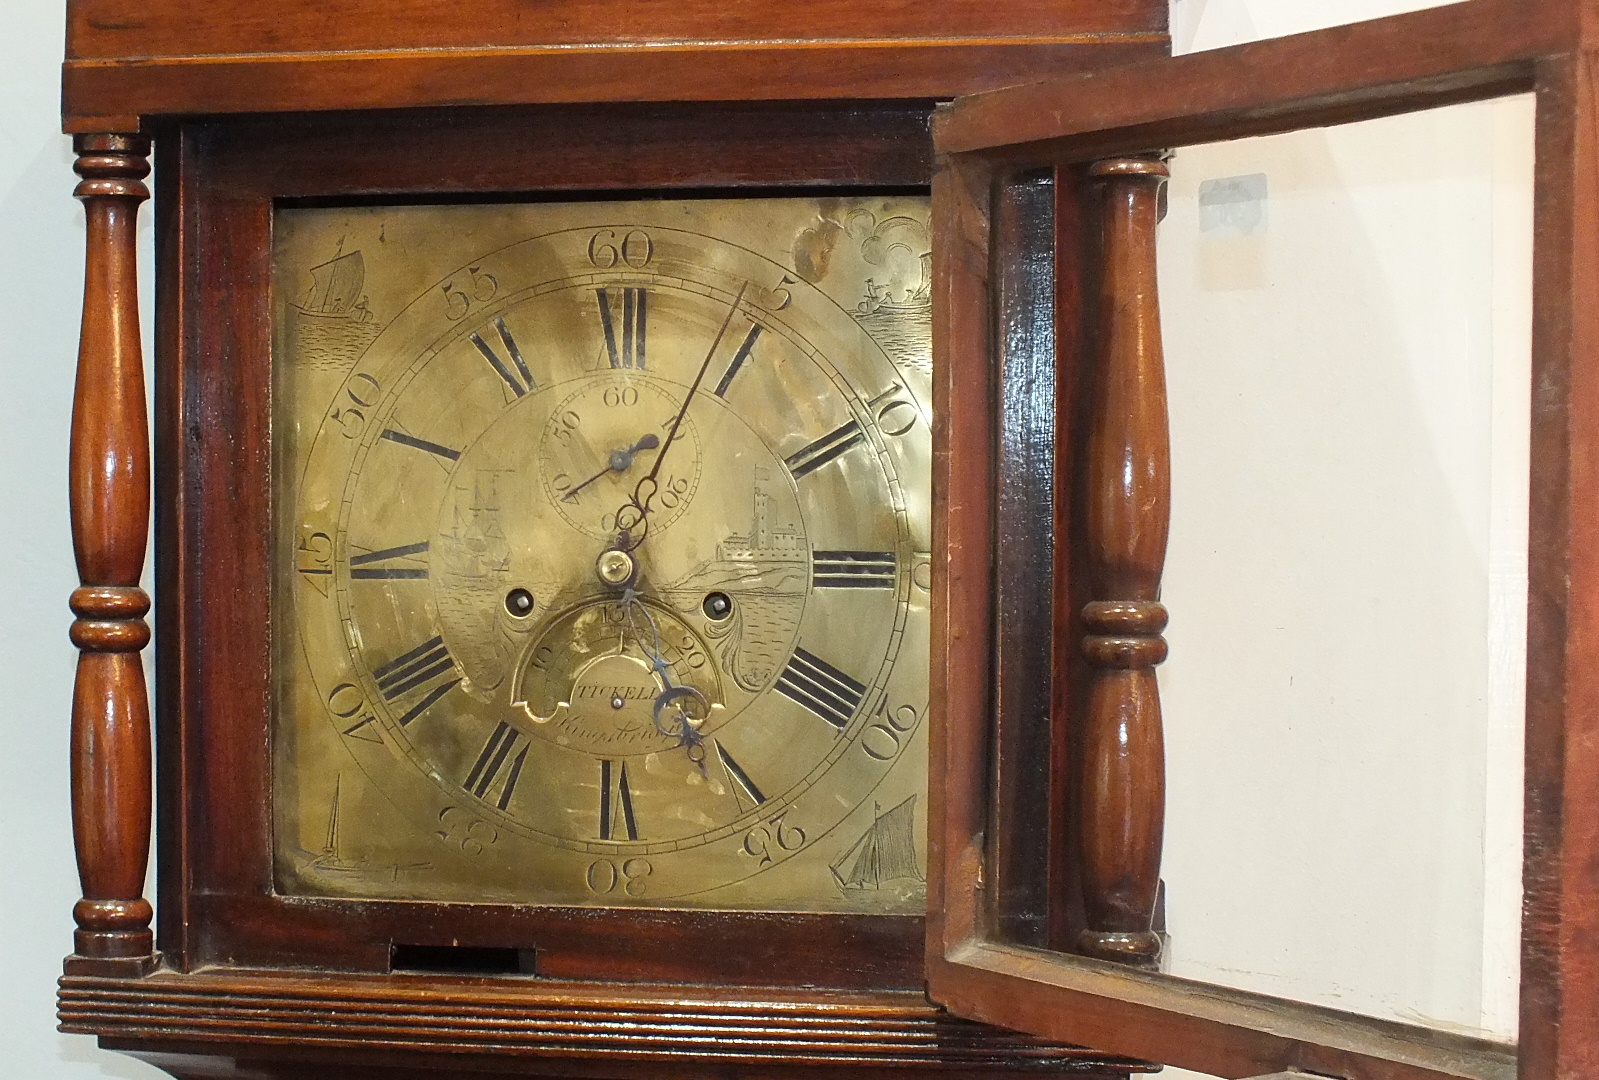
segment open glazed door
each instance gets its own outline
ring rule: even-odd
[[[933,703],[928,968],[931,997],[961,1016],[1227,1078],[1306,1074],[1355,1080],[1590,1080],[1599,1075],[1599,413],[1599,121],[1595,106],[1593,6],[1576,0],[1471,0],[1400,17],[1079,75],[958,100],[936,117],[936,401]],[[1521,844],[1519,921],[1512,893],[1509,1028],[1491,1031],[1419,1008],[1342,1007],[1342,998],[1270,992],[1271,982],[1194,978],[1168,963],[1162,890],[1167,754],[1156,668],[1167,656],[1161,586],[1174,486],[1155,244],[1171,150],[1343,124],[1513,96],[1535,102],[1530,271],[1530,372],[1515,410],[1522,420],[1526,646],[1524,767],[1517,763],[1514,825]],[[1404,630],[1404,612],[1373,630]]]

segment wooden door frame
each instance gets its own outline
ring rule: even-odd
[[[947,106],[936,118],[935,271],[939,309],[935,326],[935,536],[930,908],[927,963],[931,996],[960,1015],[1231,1077],[1254,1076],[1292,1068],[1363,1080],[1518,1076],[1523,1080],[1577,1080],[1599,1074],[1599,801],[1591,794],[1599,785],[1599,513],[1599,450],[1599,111],[1595,98],[1595,12],[1577,0],[1470,0],[1421,12],[978,95]],[[1106,157],[1347,122],[1520,93],[1537,95],[1532,436],[1522,1008],[1518,1048],[1165,977],[1006,941],[991,887],[995,821],[989,791],[997,674],[992,649],[997,475],[999,342],[993,328],[1007,317],[995,293],[1009,259],[995,192],[1020,171],[1048,166],[1064,176]],[[1058,366],[1064,380],[1081,358],[1063,332]]]

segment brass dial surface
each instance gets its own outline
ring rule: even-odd
[[[278,553],[274,803],[278,888],[287,893],[538,903],[912,913],[924,907],[930,419],[926,200],[880,197],[279,210],[276,224]]]

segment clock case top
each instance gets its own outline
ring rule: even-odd
[[[187,115],[606,101],[722,101],[947,98],[1167,51],[1167,4],[1162,0],[896,0],[887,3],[811,0],[805,3],[605,0],[486,0],[443,8],[423,0],[251,0],[206,5],[203,18],[179,0],[69,0],[63,107],[65,128],[70,133],[138,132],[158,118]]]

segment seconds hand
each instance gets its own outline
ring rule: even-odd
[[[682,421],[736,313],[749,286],[748,279],[740,288],[685,397],[682,405],[674,417],[666,438],[649,473],[638,482],[629,503],[637,512],[637,521],[633,523],[641,531],[636,541],[628,535],[629,529],[622,530],[617,543],[620,548],[630,551],[638,547],[647,531],[647,515],[657,486],[656,480],[665,459],[675,441]],[[647,498],[642,495],[646,484],[650,485],[650,493]]]
[[[660,445],[658,437],[652,433],[648,433],[638,440],[632,447],[612,452],[606,467],[565,493],[562,501],[571,501],[583,490],[611,472],[624,472],[629,469],[635,456],[644,450],[654,448]]]

